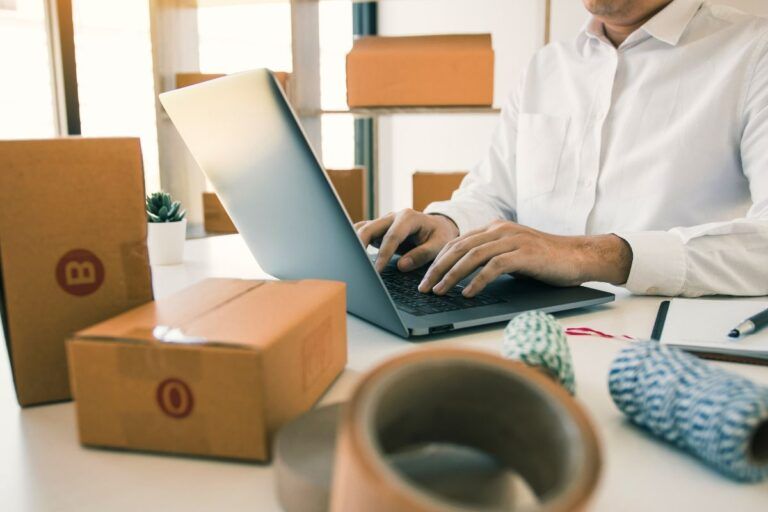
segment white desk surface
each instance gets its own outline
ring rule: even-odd
[[[273,474],[269,465],[251,464],[83,448],[77,442],[73,404],[69,403],[20,409],[15,399],[8,362],[0,362],[0,510],[9,511],[212,511],[280,511],[273,490]],[[624,342],[593,337],[573,337],[569,339],[575,361],[578,397],[589,411],[602,442],[604,462],[600,483],[590,509],[597,511],[768,511],[768,483],[749,485],[733,483],[686,454],[652,438],[629,425],[611,401],[606,387],[609,364]],[[257,278],[263,275],[238,235],[188,241],[185,265],[153,268],[156,296],[163,297],[208,276]],[[611,305],[560,316],[565,326],[588,326],[608,332],[643,337],[649,336],[660,298],[630,297],[624,290],[616,290],[618,299]],[[323,400],[333,402],[342,398],[357,375],[388,356],[413,349],[415,345],[349,316],[349,361],[347,371]],[[429,344],[454,344],[498,350],[503,325],[462,333],[454,333]],[[768,368],[733,364],[721,364],[729,369],[768,385]]]

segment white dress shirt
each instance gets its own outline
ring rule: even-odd
[[[550,233],[569,235],[615,233],[630,244],[634,257],[626,287],[634,293],[695,296],[707,294],[768,295],[768,20],[697,0],[675,0],[622,42],[618,50],[606,39],[601,22],[591,19],[574,42],[548,44],[533,57],[519,88],[508,100],[486,157],[465,179],[450,201],[431,203],[426,212],[443,214],[455,220],[462,234],[497,219],[508,219]]]

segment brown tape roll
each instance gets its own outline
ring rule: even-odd
[[[534,505],[524,509],[551,512],[583,510],[596,484],[600,466],[599,446],[593,429],[583,410],[567,392],[548,378],[518,362],[506,360],[488,353],[459,349],[429,349],[409,353],[386,362],[367,374],[358,385],[342,411],[336,447],[331,506],[332,512],[436,512],[482,510],[519,510],[522,504],[520,498],[500,491],[500,485],[484,485],[465,490],[456,487],[472,481],[466,474],[482,474],[485,463],[496,464],[498,470],[524,479],[535,496]],[[427,471],[412,462],[404,466],[401,462],[437,450],[449,456],[426,458]],[[457,467],[462,478],[451,480]]]

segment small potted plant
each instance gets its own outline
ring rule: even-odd
[[[156,192],[146,197],[146,211],[148,223],[148,248],[151,265],[169,265],[182,263],[187,221],[185,217],[186,213],[179,201],[174,201],[168,192]]]

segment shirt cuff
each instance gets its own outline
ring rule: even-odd
[[[628,279],[624,286],[631,292],[636,294],[676,296],[682,292],[686,276],[686,258],[684,244],[677,235],[664,231],[648,231],[632,233],[614,233],[630,245],[633,255],[633,259]]]
[[[463,235],[474,228],[467,214],[459,207],[454,203],[450,201],[431,202],[425,209],[423,213],[430,214],[439,214],[447,217],[455,223],[459,230],[459,236]]]

